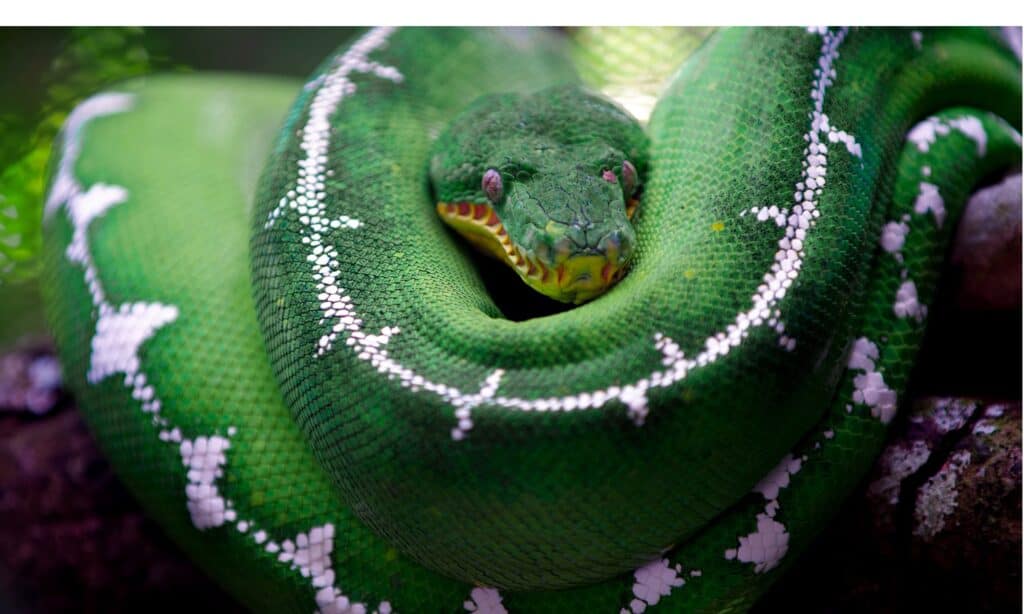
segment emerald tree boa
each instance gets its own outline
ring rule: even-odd
[[[910,373],[956,216],[972,189],[1020,162],[1020,62],[995,32],[971,29],[739,29],[718,31],[673,75],[644,127],[650,146],[640,202],[630,221],[636,235],[633,260],[621,281],[600,297],[567,311],[523,321],[507,320],[487,290],[474,253],[438,219],[428,171],[431,148],[452,118],[481,94],[527,92],[581,81],[559,33],[376,28],[325,60],[305,85],[256,76],[204,75],[150,77],[98,93],[70,114],[58,144],[45,208],[47,304],[66,374],[103,448],[146,508],[203,568],[252,609],[336,612],[721,610],[748,607],[829,521],[878,454]],[[601,61],[627,67],[657,47],[640,45]]]

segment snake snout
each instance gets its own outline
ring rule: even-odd
[[[581,249],[576,249],[573,254],[560,263],[556,269],[559,289],[559,293],[571,302],[578,303],[590,300],[604,293],[624,275],[632,256],[635,236],[630,227],[626,231],[618,229],[608,232],[593,244]]]

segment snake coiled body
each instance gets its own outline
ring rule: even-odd
[[[563,313],[519,322],[508,321],[492,301],[467,250],[438,218],[426,175],[432,142],[455,114],[483,93],[531,91],[578,80],[559,40],[546,33],[372,29],[323,64],[306,84],[218,75],[152,78],[97,95],[74,111],[63,132],[47,200],[47,300],[68,378],[108,454],[145,506],[196,561],[252,608],[272,610],[370,611],[711,610],[748,606],[828,521],[877,454],[909,374],[956,214],[974,184],[1020,162],[1020,63],[994,33],[978,30],[741,29],[718,32],[674,76],[645,127],[651,146],[630,272],[606,295]]]

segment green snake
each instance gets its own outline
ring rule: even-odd
[[[624,111],[585,92],[562,38],[549,32],[376,28],[325,60],[305,85],[256,76],[180,75],[133,81],[90,98],[70,114],[55,152],[45,210],[45,299],[66,376],[105,452],[147,510],[197,563],[249,608],[270,611],[372,612],[423,611],[721,611],[747,609],[827,524],[877,456],[908,379],[956,215],[973,187],[1020,163],[1021,62],[995,32],[973,29],[730,29],[717,32],[672,76],[641,133],[618,122]],[[508,320],[492,296],[476,253],[436,215],[451,203],[467,224],[496,214],[522,257],[557,265],[559,238],[606,221],[609,228],[574,242],[567,258],[593,258],[567,267],[576,278],[621,261],[603,295],[584,283],[561,294],[577,307],[523,321]],[[632,47],[602,61],[628,67],[646,60]],[[507,107],[505,120],[450,121]],[[548,171],[570,176],[564,187],[549,183]],[[504,204],[533,199],[524,213]],[[556,224],[535,223],[543,209]],[[482,121],[499,129],[476,134]]]

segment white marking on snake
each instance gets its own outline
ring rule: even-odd
[[[987,136],[981,123],[976,117],[966,116],[950,119],[945,121],[933,116],[915,125],[907,134],[907,140],[913,142],[921,152],[928,152],[939,136],[945,136],[951,133],[951,129],[955,129],[971,140],[975,141],[979,158],[984,156],[987,148]]]
[[[92,97],[79,104],[68,116],[61,131],[63,142],[62,152],[52,184],[44,206],[44,219],[48,219],[63,204],[68,202],[74,194],[80,193],[81,189],[74,175],[74,168],[80,152],[82,130],[87,123],[98,117],[124,112],[131,108],[133,101],[133,95],[122,93],[104,93]]]
[[[474,612],[478,614],[507,614],[507,610],[502,603],[502,597],[496,589],[483,587],[476,587],[471,590],[470,599],[463,603],[464,609],[469,612]]]
[[[681,577],[682,571],[682,564],[671,565],[668,559],[655,560],[637,569],[634,573],[635,582],[632,587],[634,598],[630,603],[628,609],[624,608],[620,610],[620,614],[640,614],[645,611],[647,607],[656,605],[662,598],[670,595],[673,589],[685,585],[686,581]],[[690,575],[697,578],[700,574],[699,570],[693,570]]]
[[[178,309],[174,306],[152,303],[139,302],[119,305],[116,309],[105,309],[105,304],[100,306],[101,312],[91,344],[92,352],[87,378],[90,383],[95,384],[112,374],[121,373],[133,378],[139,373],[140,365],[139,350],[142,344],[153,336],[157,330],[177,319]],[[138,393],[144,401],[151,401],[154,393],[153,387],[148,385],[139,389]]]
[[[858,158],[862,158],[862,152],[861,147],[856,141],[854,137],[842,130],[838,130],[830,126],[827,114],[819,113],[819,132],[826,133],[829,141],[833,143],[842,142],[845,146],[850,154]],[[809,176],[813,178],[816,176],[812,174]],[[821,187],[822,183],[817,187]],[[822,169],[822,175],[824,174]]]
[[[927,314],[927,307],[919,302],[916,286],[913,281],[908,280],[901,283],[898,289],[895,301],[893,305],[893,311],[895,315],[901,318],[911,317],[921,322]]]
[[[294,540],[289,539],[280,544],[272,541],[264,548],[271,553],[279,552],[277,559],[283,563],[287,563],[304,577],[311,578],[313,587],[317,591],[315,597],[319,612],[323,614],[366,614],[366,605],[362,603],[353,603],[334,585],[335,573],[332,568],[331,553],[334,547],[333,540],[335,529],[333,524],[328,523],[324,525],[312,528],[308,533],[299,533]],[[382,613],[391,611],[390,603],[384,600],[377,610]],[[253,537],[260,544],[267,539],[264,532]]]
[[[324,79],[326,75],[322,74],[317,76],[305,84],[304,83],[303,90],[306,91],[311,91],[317,88],[322,84]]]
[[[987,150],[987,135],[981,122],[977,117],[971,116],[965,116],[948,120],[949,125],[959,131],[970,139],[975,141],[978,157],[984,157]]]
[[[320,357],[332,349],[339,333],[348,332],[346,342],[360,359],[370,361],[377,371],[399,381],[403,387],[429,391],[453,407],[459,424],[450,434],[458,442],[472,426],[471,410],[478,405],[481,392],[468,394],[455,387],[431,381],[389,357],[385,345],[401,331],[398,326],[385,327],[378,335],[365,333],[350,296],[338,285],[341,275],[336,248],[324,244],[322,234],[328,231],[325,196],[322,191],[331,129],[329,121],[344,98],[357,90],[349,76],[354,72],[367,73],[399,84],[404,79],[398,69],[368,60],[368,54],[385,44],[393,28],[376,28],[365,35],[344,54],[320,84],[310,106],[309,116],[302,131],[301,147],[307,156],[299,162],[295,189],[289,191],[269,214],[264,226],[270,228],[288,207],[300,215],[302,242],[310,247],[308,257],[317,286],[321,316],[319,326],[333,320],[332,329],[320,338],[314,351]],[[488,405],[533,412],[586,410],[617,400],[627,408],[627,414],[638,426],[644,423],[648,410],[648,389],[666,387],[684,379],[691,369],[703,367],[726,355],[749,336],[750,330],[770,322],[775,309],[797,278],[805,256],[802,246],[820,213],[817,202],[826,181],[828,146],[821,138],[833,143],[842,142],[849,153],[858,158],[863,154],[854,136],[831,126],[823,110],[826,93],[837,74],[833,66],[848,28],[835,31],[810,29],[822,37],[821,52],[812,78],[810,128],[803,137],[807,144],[800,180],[796,183],[795,204],[785,219],[785,235],[780,239],[773,265],[752,297],[752,308],[738,314],[731,325],[705,339],[704,350],[688,360],[674,341],[658,332],[654,336],[654,348],[663,352],[665,369],[632,383],[572,395],[530,399],[493,395],[485,400]],[[788,350],[795,346],[794,339],[787,337],[782,345]],[[487,381],[501,379],[492,372]],[[677,348],[669,354],[664,352],[667,347]],[[768,216],[777,221],[768,206]]]
[[[920,191],[914,203],[914,209],[917,214],[925,214],[929,212],[933,215],[937,227],[942,227],[946,214],[944,205],[944,201],[938,190],[938,186],[927,182],[921,182],[919,186]]]
[[[777,466],[756,485],[753,490],[763,495],[766,500],[772,500],[777,499],[780,491],[784,488],[788,487],[790,483],[790,475],[797,473],[800,470],[802,463],[800,459],[795,459],[791,453],[783,457]]]
[[[73,228],[72,238],[65,252],[69,260],[83,266],[84,278],[92,299],[93,305],[102,312],[107,305],[105,295],[89,250],[87,232],[92,221],[102,216],[111,208],[127,200],[127,192],[123,187],[103,184],[96,184],[83,194],[79,188],[69,192],[69,199],[67,203],[67,209]]]
[[[727,549],[723,556],[728,560],[737,560],[744,563],[754,563],[754,573],[763,573],[775,568],[788,551],[789,534],[785,526],[774,519],[780,507],[778,499],[780,491],[790,485],[790,477],[800,471],[804,458],[796,458],[791,454],[786,454],[775,467],[752,490],[761,494],[767,502],[762,513],[755,516],[757,530],[744,536],[738,537],[738,547]]]
[[[760,222],[773,221],[779,228],[786,228],[790,210],[774,205],[761,207],[753,207],[748,210],[741,210],[739,216],[743,217],[749,212]],[[768,325],[774,327],[779,336],[779,346],[789,351],[794,351],[796,344],[796,339],[785,334],[785,324],[779,319],[779,311],[775,310],[775,317],[768,319]],[[798,228],[792,235],[788,235],[780,241],[780,247],[788,250],[794,246],[794,241],[800,248],[806,237],[806,228]],[[805,185],[802,181],[797,186],[797,191],[793,197],[801,199]],[[819,152],[828,146],[822,145],[813,145],[813,151]],[[823,177],[823,173],[815,171],[816,177]],[[773,265],[773,271],[777,270],[778,264]],[[810,148],[804,152],[809,153]]]
[[[471,412],[474,407],[493,398],[496,391],[504,374],[504,370],[496,369],[487,377],[476,395],[458,397],[453,403],[456,407],[455,414],[459,424],[452,430],[452,438],[457,441],[462,439],[473,426]]]
[[[949,126],[943,123],[936,117],[931,117],[914,126],[908,133],[906,139],[914,143],[921,152],[927,152],[938,136],[949,134]]]
[[[286,539],[281,542],[270,539],[266,531],[260,530],[253,533],[252,538],[255,543],[262,546],[264,551],[277,555],[277,561],[288,565],[304,577],[309,578],[316,593],[315,597],[319,614],[364,614],[368,611],[365,603],[350,601],[335,584],[336,575],[333,569],[331,555],[334,549],[335,525],[328,523],[321,526],[314,527],[305,533],[300,533],[293,539]],[[392,610],[390,602],[382,601],[374,612],[378,614],[390,614]],[[250,531],[251,521],[240,521],[237,525],[238,530],[243,533]]]
[[[901,253],[906,237],[910,230],[909,225],[901,221],[891,221],[884,226],[880,240],[880,244],[885,251],[893,255],[896,260],[902,263],[903,257]]]
[[[220,495],[215,480],[223,476],[223,467],[227,460],[225,452],[230,446],[230,441],[226,438],[215,435],[210,437],[200,436],[192,440],[183,440],[179,447],[183,465],[187,468],[187,478],[189,483],[186,487],[187,507],[194,525],[200,530],[223,525],[228,518],[231,503]]]
[[[895,415],[897,403],[897,394],[886,385],[882,374],[875,370],[875,362],[879,357],[879,351],[877,345],[865,337],[861,337],[855,341],[848,358],[848,368],[852,370],[861,370],[862,374],[855,376],[854,381],[853,401],[858,404],[867,404],[870,408],[871,414],[886,424],[890,422]]]
[[[759,222],[767,221],[770,219],[775,222],[777,226],[782,227],[786,226],[788,214],[788,209],[774,205],[762,207],[753,207],[748,210],[741,210],[739,217],[745,216],[748,212],[756,217]]]

